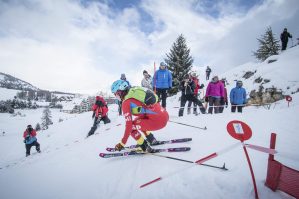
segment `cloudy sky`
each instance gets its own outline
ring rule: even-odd
[[[165,58],[173,43],[180,34],[184,35],[193,57],[195,70],[201,67],[211,66],[214,74],[220,74],[231,68],[249,61],[255,61],[252,52],[258,48],[257,40],[270,25],[277,39],[285,26],[294,37],[293,42],[299,37],[299,0],[168,0],[0,0],[0,72],[6,73],[31,83],[35,86],[43,89],[87,93],[91,94],[101,90],[108,91],[112,82],[120,77],[120,73],[125,73],[129,81],[134,85],[139,85],[142,78],[142,70],[147,70],[152,74],[154,70],[154,61],[157,65]]]

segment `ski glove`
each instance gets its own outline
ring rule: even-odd
[[[122,143],[118,143],[115,147],[116,150],[120,151],[125,148],[124,147],[122,144]]]

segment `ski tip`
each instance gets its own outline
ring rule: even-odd
[[[110,152],[111,152],[111,148],[107,147],[106,150]]]
[[[100,153],[99,156],[101,157],[105,157],[105,154],[104,153]]]
[[[204,130],[207,130],[207,127],[205,125]]]

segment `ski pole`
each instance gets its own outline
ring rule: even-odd
[[[178,158],[167,156],[166,156],[159,154],[154,153],[150,153],[150,155],[156,156],[164,158],[166,158],[179,161],[191,163],[195,163],[195,162],[188,160],[186,160]],[[225,166],[225,162],[222,167],[218,166],[211,165],[209,164],[198,164],[200,165],[210,167],[219,169],[227,171],[228,170]]]
[[[154,183],[171,176],[181,172],[185,170],[189,169],[198,164],[202,164],[204,162],[216,157],[225,153],[240,145],[240,142],[238,142],[218,152],[215,152],[207,156],[196,161],[192,165],[173,172],[168,174],[169,175],[162,176],[155,179],[140,186],[140,188],[142,188]]]
[[[182,125],[191,127],[196,128],[203,130],[207,130],[207,129],[206,125],[205,127],[199,127],[187,124],[179,122],[169,120],[169,122],[170,122]]]

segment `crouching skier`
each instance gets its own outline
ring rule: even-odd
[[[117,80],[112,84],[111,89],[112,93],[116,96],[117,99],[122,101],[122,109],[126,122],[125,131],[120,143],[115,146],[115,149],[119,151],[123,149],[130,135],[137,141],[137,143],[144,152],[152,152],[153,150],[149,145],[154,145],[158,143],[154,136],[150,131],[153,131],[161,129],[166,126],[169,119],[169,116],[167,112],[158,102],[158,97],[152,90],[141,87],[132,87],[131,89],[127,82],[122,80]],[[144,133],[146,140],[143,138],[140,132]],[[137,116],[134,119],[133,116]]]
[[[109,120],[107,113],[108,115],[108,110],[109,110],[106,102],[103,97],[99,96],[96,96],[96,101],[94,105],[92,106],[92,110],[93,112],[92,117],[94,120],[93,126],[91,128],[87,136],[87,137],[94,134],[97,128],[97,126],[102,120],[104,123],[105,124],[110,123],[110,118]]]
[[[28,125],[26,130],[24,131],[23,135],[26,151],[26,157],[30,155],[30,151],[32,146],[35,146],[36,147],[36,151],[39,153],[41,152],[40,149],[40,145],[37,141],[36,135],[37,135],[36,131],[33,129],[31,125]]]

